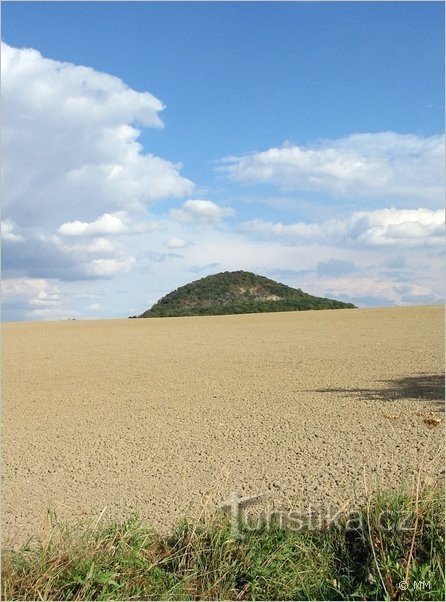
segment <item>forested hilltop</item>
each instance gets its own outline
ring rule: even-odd
[[[165,296],[138,317],[142,318],[205,315],[234,314],[267,312],[354,308],[353,304],[321,297],[313,296],[302,291],[247,271],[236,271],[232,272],[223,272],[200,279],[178,288]]]

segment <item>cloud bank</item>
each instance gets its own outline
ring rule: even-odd
[[[443,204],[444,179],[443,172],[445,157],[445,138],[441,135],[426,137],[391,132],[354,134],[337,140],[325,140],[313,146],[286,145],[282,147],[224,159],[221,169],[227,173],[231,179],[243,183],[268,183],[277,185],[283,189],[324,192],[336,198],[362,199],[371,198],[417,203],[421,201],[437,207]]]
[[[306,223],[302,222],[286,224],[255,220],[249,221],[240,225],[240,229],[246,233],[255,236],[280,239],[296,244],[343,245],[403,247],[440,247],[444,246],[445,215],[443,210],[418,209],[414,210],[400,210],[391,208],[366,212],[355,212],[345,219],[333,219],[317,223]]]
[[[4,212],[20,226],[54,225],[75,220],[89,221],[104,213],[147,205],[164,198],[174,197],[179,198],[192,192],[193,183],[179,174],[180,166],[145,152],[138,140],[141,127],[162,128],[160,114],[164,107],[162,102],[149,93],[132,90],[116,77],[89,68],[47,59],[34,49],[17,49],[2,43],[3,157]]]

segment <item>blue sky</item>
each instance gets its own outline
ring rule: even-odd
[[[362,306],[441,302],[442,248],[444,78],[444,7],[441,2],[299,3],[3,2],[2,9],[4,131],[3,228],[4,319],[19,320],[123,316],[143,310],[168,291],[188,281],[223,269],[250,269],[311,292],[351,300]]]

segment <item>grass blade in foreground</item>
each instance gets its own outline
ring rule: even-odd
[[[354,515],[362,520],[353,521],[347,516],[329,528],[291,530],[272,524],[242,529],[242,537],[234,540],[228,518],[220,515],[205,523],[184,523],[168,536],[161,536],[143,526],[136,517],[122,524],[114,523],[83,531],[57,527],[48,541],[3,552],[2,599],[9,600],[210,600],[217,599],[250,600],[444,600],[444,495],[442,491],[425,489],[417,497],[400,493],[379,494],[372,499],[370,505]]]

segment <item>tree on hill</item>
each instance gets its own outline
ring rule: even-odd
[[[144,318],[159,317],[234,314],[285,311],[297,311],[323,309],[338,309],[355,308],[353,304],[307,294],[300,289],[296,289],[251,272],[241,271],[223,272],[203,278],[180,287],[165,296],[138,317]]]

